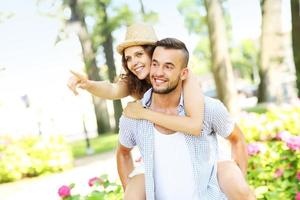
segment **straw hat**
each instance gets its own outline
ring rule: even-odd
[[[117,46],[117,49],[118,53],[122,54],[124,49],[131,46],[144,45],[154,45],[158,40],[153,28],[153,27],[147,24],[143,23],[136,23],[126,28],[127,29],[125,39],[125,41],[121,43]]]

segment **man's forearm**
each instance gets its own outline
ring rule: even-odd
[[[121,151],[117,151],[117,167],[119,176],[121,180],[122,186],[124,190],[125,191],[128,180],[128,176],[132,171],[134,168],[132,157],[130,153],[125,153]]]
[[[232,146],[232,156],[235,161],[236,161],[242,172],[244,176],[246,175],[247,171],[248,153],[247,155],[246,143],[243,141],[238,141],[236,142],[231,144]]]

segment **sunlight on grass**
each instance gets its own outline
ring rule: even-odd
[[[100,137],[90,139],[91,146],[94,151],[93,154],[97,154],[105,152],[112,150],[117,147],[118,136],[117,134],[109,133],[111,134],[106,134],[99,136]],[[86,142],[85,140],[81,140],[79,141],[73,142],[69,145],[71,145],[73,154],[75,159],[81,157],[85,156],[87,155],[86,150]]]

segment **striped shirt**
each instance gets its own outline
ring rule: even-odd
[[[185,140],[188,147],[193,168],[193,173],[195,184],[201,200],[225,200],[227,199],[220,189],[217,179],[217,171],[218,147],[216,133],[225,138],[230,135],[234,127],[234,121],[233,121],[224,105],[218,100],[207,97],[205,97],[204,104],[204,115],[203,128],[200,136],[185,135]],[[146,120],[139,120],[128,118],[122,116],[120,120],[119,141],[122,145],[128,148],[138,147],[144,161],[145,167],[145,182],[146,200],[155,200],[154,170],[154,136],[153,132],[154,124]],[[144,95],[142,102],[144,106],[149,107],[151,102],[152,93],[152,89],[149,89]],[[183,100],[181,96],[178,108],[178,115],[185,115]]]

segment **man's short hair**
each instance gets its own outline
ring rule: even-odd
[[[175,38],[166,38],[161,40],[160,40],[156,42],[155,46],[158,47],[163,47],[167,49],[176,49],[180,50],[184,53],[185,57],[184,67],[186,67],[188,65],[189,57],[189,53],[188,49],[187,49],[185,44],[181,41]]]

